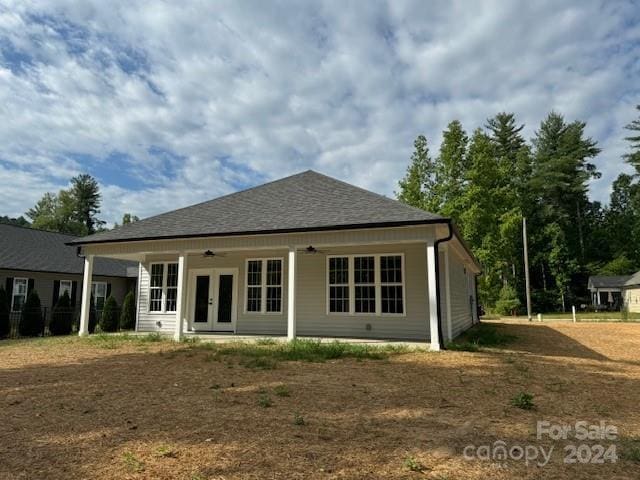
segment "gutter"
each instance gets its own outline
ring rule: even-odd
[[[448,235],[445,237],[434,242],[435,258],[436,291],[436,303],[438,330],[438,338],[441,350],[446,350],[443,335],[442,315],[441,306],[441,298],[440,277],[439,270],[440,272],[439,257],[439,247],[440,243],[444,243],[450,241],[453,237],[454,232],[451,224],[451,220],[447,219],[446,223],[448,228]]]

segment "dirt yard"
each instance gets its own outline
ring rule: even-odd
[[[570,479],[640,479],[640,324],[618,323],[496,323],[500,331],[518,336],[516,340],[503,348],[477,352],[403,353],[379,360],[338,359],[320,363],[280,361],[275,363],[247,362],[239,355],[222,355],[213,347],[165,342],[101,342],[75,338],[0,342],[0,479],[297,479],[302,478],[335,479],[407,478],[446,479]],[[617,440],[536,439],[536,421],[566,424],[604,421],[620,429]],[[464,458],[465,446],[493,445],[503,440],[507,447],[531,445],[554,451],[547,466],[526,465],[524,460],[509,459],[504,462]],[[617,463],[564,465],[566,444],[616,445]],[[510,404],[519,393],[533,394],[534,409],[526,410]]]

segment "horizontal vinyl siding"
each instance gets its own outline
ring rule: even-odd
[[[451,311],[452,333],[453,338],[455,338],[472,325],[472,321],[469,292],[468,280],[469,272],[465,272],[465,266],[456,254],[451,252],[449,256],[450,281],[451,289]]]
[[[149,299],[149,284],[150,280],[149,263],[141,263],[139,282],[139,309],[137,327],[137,331],[146,332],[152,332],[171,333],[175,332],[176,318],[176,313],[148,313]],[[177,259],[172,259],[172,261],[177,261]]]
[[[236,308],[237,312],[236,334],[285,335],[287,328],[286,310],[287,278],[287,251],[277,250],[244,253],[230,253],[222,257],[206,258],[196,255],[189,256],[187,263],[187,278],[189,278],[189,271],[193,269],[212,268],[238,268]],[[283,293],[282,312],[265,314],[253,313],[245,313],[246,295],[245,289],[246,281],[246,258],[272,258],[283,258]],[[177,256],[170,256],[164,255],[151,257],[142,264],[142,273],[140,277],[140,309],[138,327],[138,331],[149,332],[159,331],[165,333],[173,332],[175,328],[176,317],[175,313],[148,313],[149,298],[150,264],[156,262],[177,262]],[[191,316],[191,303],[193,292],[188,292],[187,306],[188,310],[187,316]]]
[[[426,249],[424,244],[396,244],[387,245],[337,248],[325,251],[325,254],[305,255],[298,255],[299,271],[297,290],[297,334],[304,336],[329,336],[363,338],[428,340],[428,309],[426,275]],[[391,253],[405,253],[405,316],[390,316],[370,314],[327,314],[327,286],[326,255]],[[372,327],[367,331],[367,324]]]
[[[303,336],[330,336],[340,337],[428,340],[428,321],[425,244],[396,244],[361,247],[327,248],[316,254],[298,253],[296,314],[297,320],[297,334]],[[327,315],[326,306],[327,279],[326,264],[327,255],[354,254],[352,253],[403,253],[405,257],[405,306],[406,316],[346,315]],[[262,250],[257,252],[229,253],[224,257],[206,258],[197,255],[189,256],[187,263],[188,270],[199,268],[237,268],[239,273],[238,286],[236,333],[241,334],[287,335],[287,310],[288,250]],[[282,314],[257,314],[245,313],[246,293],[246,258],[270,258],[275,257],[283,259],[283,293]],[[151,256],[142,265],[142,273],[140,277],[140,308],[138,330],[143,331],[172,332],[175,326],[175,314],[148,314],[149,286],[149,264],[156,261],[177,261],[175,256]],[[371,330],[366,330],[366,324],[371,324]]]
[[[640,312],[640,288],[628,288],[623,291],[623,296],[625,304],[629,312]]]
[[[77,282],[76,303],[76,307],[80,309],[83,278],[82,275],[72,274],[40,272],[16,271],[12,270],[0,269],[0,286],[5,287],[7,277],[16,278],[14,277],[34,279],[34,289],[38,294],[42,306],[50,310],[52,307],[53,297],[54,281],[59,280],[68,280]],[[120,306],[127,291],[127,279],[118,277],[106,277],[94,275],[93,282],[103,282],[111,284],[111,293]]]

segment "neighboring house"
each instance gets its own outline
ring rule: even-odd
[[[84,259],[77,256],[77,248],[66,245],[79,237],[24,227],[0,224],[0,283],[9,295],[11,312],[19,313],[29,292],[35,289],[39,296],[45,313],[49,314],[52,308],[66,290],[73,306],[79,305],[80,291],[83,277]],[[137,263],[108,259],[97,259],[94,266],[91,290],[97,309],[101,310],[105,300],[111,293],[120,305],[127,291],[135,289],[138,270]]]
[[[629,274],[621,276],[590,276],[588,280],[588,288],[591,294],[591,301],[593,306],[597,309],[611,309],[616,310],[620,308],[622,304],[622,291],[626,283],[630,278]]]
[[[223,332],[243,334],[338,337],[388,339],[430,340],[433,349],[439,348],[443,340],[453,338],[477,321],[476,278],[481,269],[449,219],[412,207],[309,170],[286,178],[69,242],[82,248],[85,259],[85,275],[89,275],[101,256],[139,262],[137,331],[172,333],[177,340],[186,332]],[[87,334],[88,296],[84,294],[80,334]]]
[[[640,312],[640,271],[628,277],[629,278],[624,284],[623,291],[622,296],[623,294],[624,303],[627,308],[629,312]]]

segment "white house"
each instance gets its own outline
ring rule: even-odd
[[[88,284],[96,256],[139,261],[137,331],[171,333],[178,339],[188,332],[225,332],[233,334],[308,336],[418,340],[429,341],[433,349],[439,349],[445,340],[452,339],[477,321],[476,278],[481,269],[450,220],[311,171],[306,172],[185,208],[180,209],[69,242],[80,247],[85,258],[84,283]],[[90,290],[83,289],[80,335],[87,334]]]

